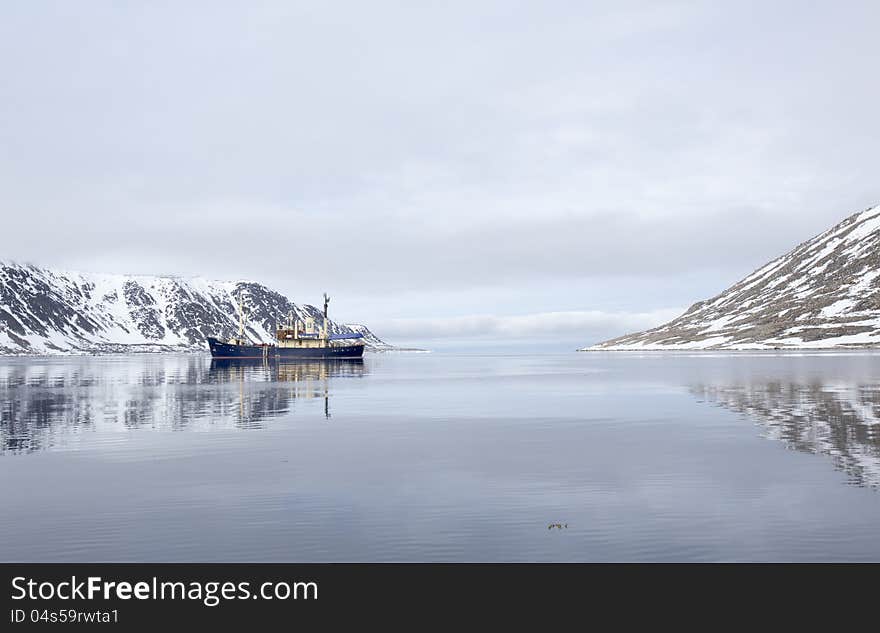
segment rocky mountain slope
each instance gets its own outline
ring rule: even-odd
[[[834,227],[769,263],[715,297],[696,303],[681,316],[666,324],[646,331],[619,337],[584,349],[595,350],[748,349],[874,347],[880,345],[880,206],[875,206],[847,218]]]
[[[321,310],[310,305],[296,304],[286,297],[260,284],[249,281],[228,282],[181,278],[64,272],[27,265],[0,263],[0,354],[44,354],[137,351],[171,351],[206,350],[205,337],[211,335],[226,338],[238,331],[238,319],[235,297],[242,293],[248,308],[247,335],[255,342],[272,342],[274,325],[283,322],[291,311],[301,319],[311,315],[320,326],[324,322]],[[358,332],[363,333],[369,350],[392,349],[362,325],[336,323],[330,320],[331,333]]]

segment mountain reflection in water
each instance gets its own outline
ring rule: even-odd
[[[715,385],[699,384],[691,387],[691,393],[701,400],[710,402],[754,419],[764,428],[764,437],[782,441],[789,447],[799,451],[830,456],[836,468],[846,473],[851,484],[880,488],[880,386],[873,384],[864,385],[820,383],[772,382],[738,385]]]
[[[0,453],[30,453],[64,446],[66,442],[85,431],[113,432],[130,429],[180,430],[199,425],[259,428],[267,420],[291,412],[297,401],[315,400],[325,418],[330,418],[333,379],[340,377],[360,377],[366,372],[363,359],[287,363],[209,360],[202,356],[173,356],[157,355],[145,362],[143,358],[109,357],[101,362],[85,357],[79,363],[74,360],[12,363],[0,366]]]

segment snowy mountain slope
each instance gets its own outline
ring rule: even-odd
[[[319,325],[323,323],[322,311],[312,306],[295,304],[281,294],[255,282],[245,281],[232,282],[162,277],[73,273],[0,262],[0,354],[45,354],[122,351],[206,350],[205,337],[211,335],[226,338],[237,332],[238,320],[234,296],[241,292],[248,307],[248,336],[256,342],[272,342],[274,324],[283,322],[291,311],[301,319],[311,315]],[[371,349],[391,349],[364,326],[339,324],[330,320],[331,333],[360,331]]]
[[[834,227],[769,263],[715,297],[695,304],[681,316],[664,325],[642,332],[619,337],[584,349],[589,350],[759,349],[798,348],[873,347],[880,345],[880,206],[875,206],[847,218]]]

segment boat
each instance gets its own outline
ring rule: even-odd
[[[217,359],[310,360],[320,359],[325,360],[362,358],[365,347],[362,333],[348,333],[330,334],[328,327],[328,311],[329,297],[325,292],[322,327],[318,328],[313,317],[308,317],[302,322],[291,313],[284,327],[276,328],[275,343],[254,343],[245,336],[245,316],[243,303],[239,297],[239,335],[226,341],[213,337],[206,337],[212,357]]]

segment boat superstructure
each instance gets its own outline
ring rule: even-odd
[[[284,359],[324,359],[361,358],[364,351],[363,335],[359,333],[329,334],[328,305],[331,299],[325,292],[322,323],[319,328],[313,316],[307,317],[302,321],[291,312],[284,326],[276,329],[274,344],[254,343],[247,338],[245,331],[246,316],[243,301],[239,296],[239,330],[237,336],[225,341],[212,337],[206,337],[213,358],[247,358],[273,360]]]

